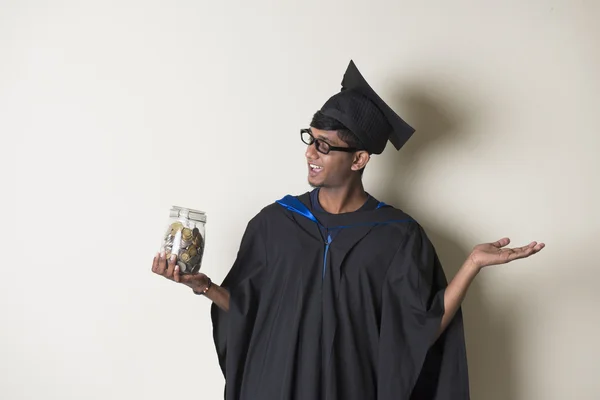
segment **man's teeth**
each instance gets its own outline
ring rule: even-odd
[[[319,169],[319,171],[322,167],[317,166],[312,164],[309,164],[312,169]]]

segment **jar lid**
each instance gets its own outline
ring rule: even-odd
[[[181,217],[196,221],[206,223],[206,212],[183,207],[176,206],[172,206],[170,212],[170,217],[176,218]]]

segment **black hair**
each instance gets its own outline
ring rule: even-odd
[[[317,111],[314,115],[312,120],[310,126],[320,130],[337,131],[339,138],[346,143],[349,147],[353,147],[363,151],[364,147],[356,135],[347,128],[347,127],[337,120],[331,117],[324,115],[321,111]]]
[[[320,130],[337,131],[338,137],[350,147],[360,150],[364,150],[364,147],[357,136],[343,124],[334,118],[324,115],[321,111],[317,111],[313,117],[310,126]],[[363,168],[359,171],[362,176],[365,168]]]

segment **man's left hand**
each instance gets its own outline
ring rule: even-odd
[[[545,247],[545,243],[532,242],[528,245],[522,247],[512,248],[505,248],[510,242],[510,238],[504,238],[492,243],[486,243],[475,246],[469,257],[474,266],[480,269],[487,266],[503,264],[519,259],[526,258],[541,251]]]

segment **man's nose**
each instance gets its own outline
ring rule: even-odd
[[[307,146],[306,152],[305,155],[307,159],[313,160],[318,159],[318,150],[317,152],[315,143],[312,144]]]

